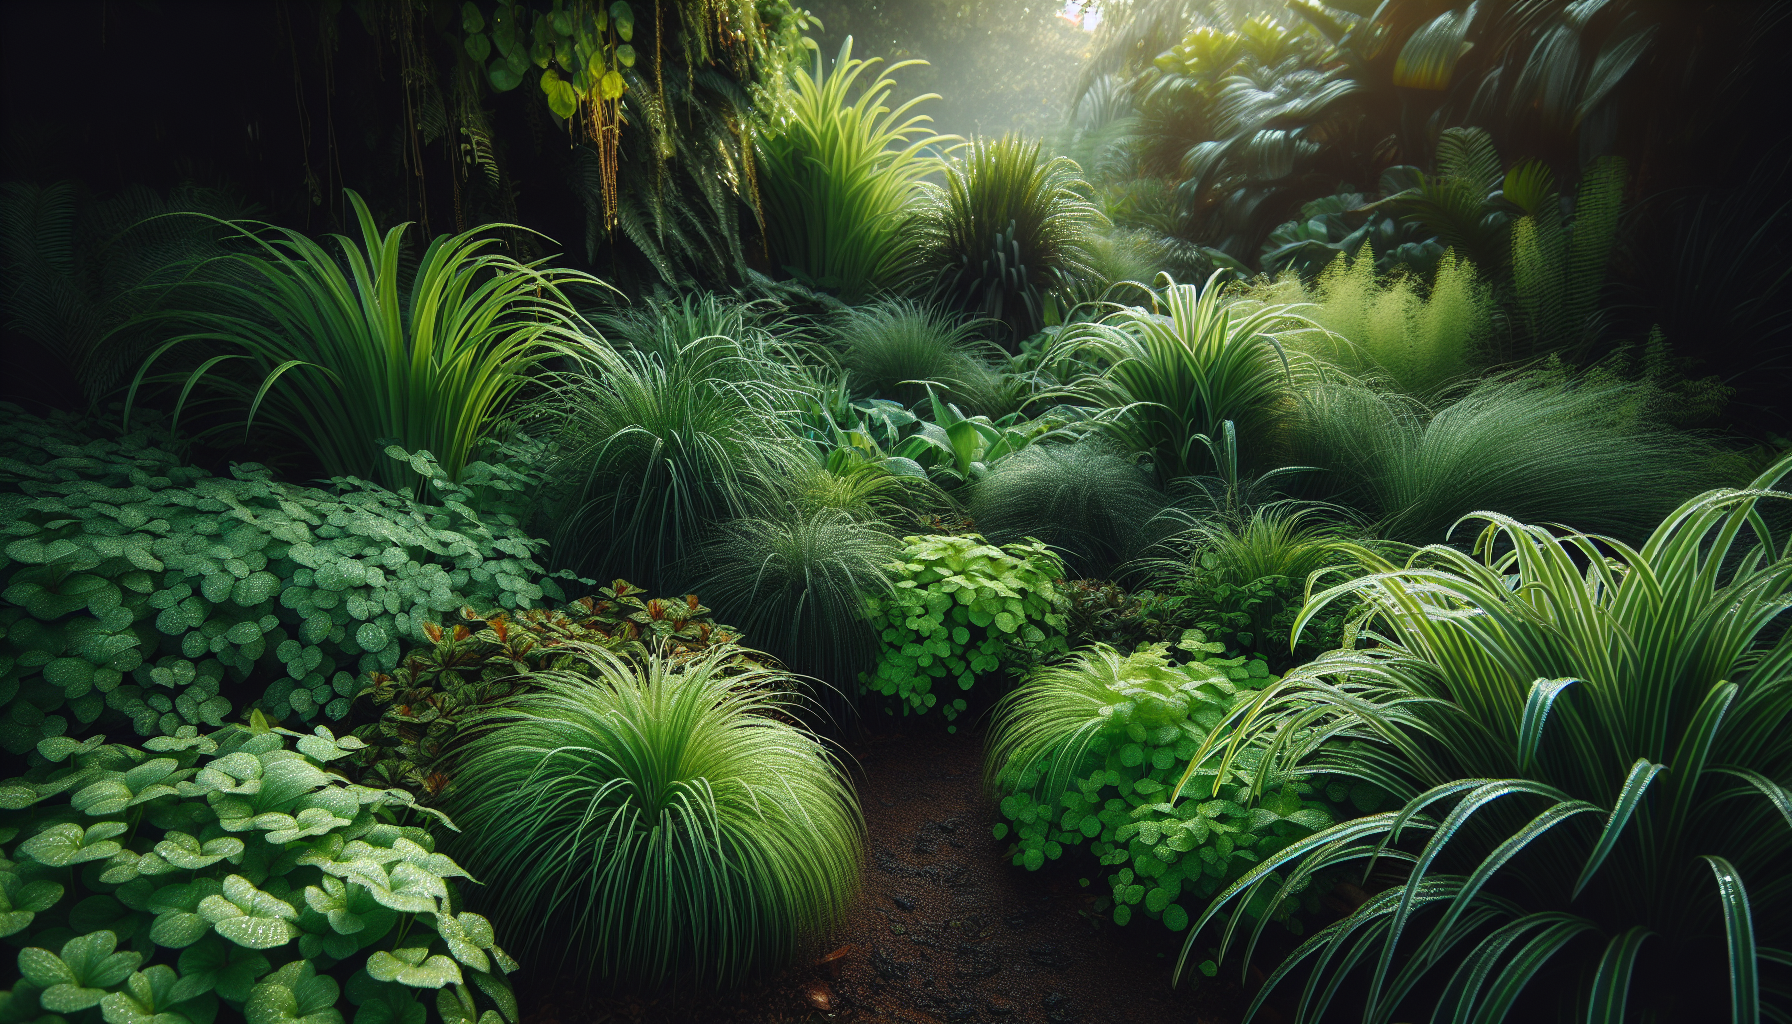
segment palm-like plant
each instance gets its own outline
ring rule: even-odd
[[[818,52],[814,71],[797,70],[791,77],[791,89],[770,93],[754,136],[760,163],[760,191],[767,239],[776,261],[813,283],[854,300],[881,288],[901,286],[915,277],[922,238],[913,227],[923,192],[922,177],[941,168],[941,160],[928,151],[947,139],[924,130],[929,117],[910,112],[934,94],[918,96],[893,109],[885,105],[896,84],[891,74],[918,61],[903,61],[877,74],[852,100],[853,87],[876,62],[853,59],[850,36],[843,44],[833,71],[824,71]]]
[[[960,158],[946,167],[944,201],[930,222],[930,263],[935,269],[935,294],[951,306],[1006,325],[1014,340],[1034,334],[1044,323],[1046,297],[1053,291],[1094,276],[1088,236],[1103,221],[1076,164],[1067,158],[1040,159],[1040,143],[1005,134],[1000,140],[974,139]]]
[[[617,983],[653,985],[688,971],[703,983],[726,984],[757,968],[776,966],[841,919],[857,888],[863,827],[856,799],[838,763],[814,737],[780,719],[791,711],[776,673],[761,668],[729,675],[727,649],[678,665],[651,657],[639,673],[600,648],[579,651],[590,671],[538,673],[532,691],[491,710],[475,725],[479,735],[461,752],[452,812],[465,830],[455,853],[484,879],[487,904],[541,956],[556,947]]]
[[[156,348],[139,368],[126,402],[125,417],[146,379],[182,385],[174,412],[177,423],[191,393],[203,388],[205,406],[223,410],[229,421],[208,428],[208,434],[265,421],[311,452],[329,475],[358,475],[398,489],[412,484],[410,469],[384,455],[389,444],[430,452],[450,478],[457,478],[473,450],[499,422],[541,363],[559,355],[582,361],[594,351],[564,290],[575,285],[601,287],[601,281],[579,272],[525,264],[487,249],[499,240],[485,233],[495,225],[433,240],[409,275],[402,265],[404,224],[381,234],[363,200],[347,192],[361,227],[361,245],[339,235],[340,257],[296,231],[250,222],[228,222],[249,250],[216,258],[236,273],[207,275],[202,284],[208,308],[162,313],[188,329]],[[206,357],[189,372],[149,377],[157,361],[176,348],[197,350]]]
[[[1792,497],[1774,489],[1792,469],[1784,459],[1745,490],[1710,490],[1673,511],[1640,548],[1580,533],[1563,534],[1487,513],[1474,556],[1439,546],[1315,596],[1303,618],[1346,596],[1366,603],[1378,647],[1329,653],[1266,689],[1211,746],[1296,735],[1300,728],[1367,741],[1321,747],[1313,767],[1365,779],[1400,796],[1402,809],[1339,824],[1268,858],[1216,899],[1189,939],[1240,894],[1269,897],[1324,868],[1363,864],[1374,896],[1303,944],[1271,976],[1257,1002],[1309,960],[1313,969],[1299,999],[1299,1020],[1322,1020],[1345,975],[1362,978],[1362,1020],[1383,1021],[1434,1004],[1433,1020],[1490,1021],[1554,1017],[1595,1020],[1715,1018],[1726,1001],[1736,1023],[1783,1016],[1792,929],[1792,635],[1783,630],[1792,590],[1792,545],[1773,536],[1758,504]]]
[[[1083,386],[1106,392],[1113,411],[1106,425],[1113,436],[1131,449],[1152,454],[1161,480],[1193,475],[1213,468],[1209,446],[1232,423],[1237,434],[1249,440],[1251,452],[1261,450],[1291,401],[1291,367],[1284,342],[1299,333],[1320,330],[1303,315],[1305,305],[1227,302],[1217,272],[1203,288],[1169,282],[1151,310],[1129,306],[1096,323],[1080,324],[1063,332],[1053,346],[1060,351],[1083,351],[1110,365],[1099,377]]]

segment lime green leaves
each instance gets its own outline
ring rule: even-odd
[[[412,987],[427,988],[439,988],[451,984],[461,984],[463,980],[459,966],[449,957],[438,954],[431,955],[426,947],[415,947],[384,951],[377,951],[368,958],[366,969],[371,977],[378,981],[393,982]]]
[[[518,87],[531,64],[540,69],[539,87],[556,118],[573,119],[582,103],[615,102],[628,87],[616,67],[633,67],[637,56],[631,44],[636,21],[631,7],[624,2],[568,10],[556,2],[552,10],[533,10],[520,4],[501,3],[488,21],[479,4],[468,1],[461,8],[462,45],[473,62],[485,66],[488,82],[501,93]]]
[[[42,989],[38,998],[44,1009],[54,1013],[70,1014],[98,1005],[107,994],[107,989],[128,977],[141,961],[141,955],[135,952],[115,952],[118,937],[110,931],[99,931],[68,940],[58,954],[42,948],[32,947],[21,950],[18,956],[20,974],[28,982]]]
[[[935,693],[936,682],[951,682],[960,690],[970,690],[977,678],[996,671],[1006,661],[1028,662],[1067,650],[1062,600],[1053,580],[1063,575],[1062,565],[1044,545],[1035,543],[994,547],[975,535],[908,537],[900,560],[891,566],[896,581],[893,593],[868,597],[867,616],[882,638],[883,651],[875,670],[861,679],[866,688],[896,699],[904,714],[920,714],[937,706],[949,721],[966,707],[965,700]]]

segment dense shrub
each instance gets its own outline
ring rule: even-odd
[[[927,260],[935,270],[934,294],[951,307],[999,322],[1015,340],[1032,334],[1045,324],[1047,297],[1054,292],[1095,275],[1088,237],[1103,221],[1076,164],[1066,157],[1041,158],[1040,143],[1007,134],[999,139],[974,138],[945,169],[945,200],[929,220]]]
[[[1076,444],[1034,444],[999,459],[974,483],[967,509],[981,531],[997,544],[1035,537],[1058,551],[1072,572],[1087,576],[1099,575],[1142,551],[1150,541],[1153,521],[1164,505],[1163,495],[1154,487],[1150,472],[1139,464],[1139,459],[1093,437]]]
[[[865,619],[865,596],[887,596],[892,590],[890,566],[903,547],[880,523],[862,521],[843,511],[786,509],[738,520],[728,525],[704,553],[705,568],[699,589],[716,595],[725,615],[743,627],[755,644],[814,681],[817,702],[843,725],[855,714],[858,676],[872,667],[879,652],[879,635]]]
[[[780,673],[760,669],[729,675],[725,650],[700,657],[678,669],[656,657],[635,668],[601,650],[585,648],[586,670],[536,672],[528,693],[493,708],[459,764],[460,785],[450,804],[466,834],[457,851],[490,882],[496,916],[514,927],[531,949],[574,955],[614,982],[652,985],[684,975],[705,984],[725,984],[756,968],[776,966],[840,921],[857,889],[863,826],[854,794],[838,763],[815,738],[788,723],[790,688]]]
[[[81,735],[91,729],[132,728],[139,735],[171,734],[183,726],[220,725],[226,715],[254,704],[276,719],[343,718],[363,673],[397,667],[402,642],[422,642],[423,626],[467,603],[516,608],[564,595],[532,559],[543,543],[529,538],[507,512],[483,517],[469,503],[486,503],[473,489],[522,487],[518,474],[501,467],[470,465],[460,485],[450,484],[427,454],[388,453],[437,489],[442,504],[427,504],[354,478],[338,479],[327,489],[277,483],[259,466],[238,464],[228,480],[180,463],[153,432],[141,431],[113,440],[89,440],[65,420],[46,422],[8,406],[0,409],[12,446],[0,469],[9,516],[0,533],[11,538],[0,558],[5,607],[0,608],[0,747],[21,755],[46,736]]]
[[[621,579],[560,609],[479,612],[467,605],[452,624],[423,626],[430,644],[412,651],[394,673],[374,672],[367,676],[356,700],[378,720],[357,727],[353,734],[367,744],[353,758],[369,784],[402,787],[431,802],[453,784],[449,756],[472,714],[496,700],[528,690],[530,673],[552,669],[576,671],[587,665],[577,652],[594,645],[639,665],[658,655],[679,664],[708,650],[733,644],[739,634],[716,621],[694,595],[670,599],[652,598]]]
[[[190,726],[135,747],[51,736],[39,743],[40,763],[26,776],[0,784],[0,932],[16,947],[20,977],[0,1006],[8,1021],[106,1021],[110,1024],[209,1024],[222,1010],[228,1019],[340,1024],[351,1014],[356,1021],[516,1024],[517,1003],[505,975],[516,969],[484,917],[463,909],[455,878],[471,878],[436,843],[407,794],[347,784],[329,768],[360,745],[320,726],[310,735],[258,725],[200,735]]]
[[[1744,1021],[1784,1016],[1785,950],[1791,937],[1792,642],[1782,630],[1792,589],[1792,555],[1756,507],[1792,498],[1776,488],[1792,468],[1784,458],[1745,491],[1716,489],[1672,511],[1641,548],[1483,513],[1486,524],[1472,554],[1437,545],[1314,598],[1307,616],[1348,595],[1370,604],[1382,639],[1376,647],[1328,653],[1267,688],[1230,739],[1242,749],[1294,726],[1377,738],[1377,743],[1322,747],[1310,766],[1392,788],[1401,810],[1346,822],[1268,857],[1214,900],[1202,925],[1235,898],[1271,898],[1288,878],[1377,855],[1392,884],[1289,956],[1267,979],[1259,1003],[1316,951],[1348,944],[1361,955],[1317,961],[1297,1016],[1304,1020],[1339,1020],[1328,1001],[1350,974],[1364,1019],[1431,1011],[1439,1019],[1624,1020],[1626,1003],[1668,1020],[1714,1016]],[[1560,998],[1581,989],[1587,1002]]]
[[[1025,661],[1067,651],[1063,603],[1054,581],[1064,576],[1062,564],[1048,548],[1037,542],[992,546],[979,536],[907,536],[900,559],[889,566],[895,578],[893,593],[868,598],[867,616],[882,640],[882,652],[874,671],[861,678],[865,688],[895,700],[886,713],[923,714],[936,705],[949,722],[967,708],[966,699],[934,691],[935,684],[950,680],[963,692],[1004,667],[1004,662]]]
[[[1220,772],[1216,757],[1207,757],[1191,772],[1191,758],[1233,709],[1273,679],[1261,660],[1219,657],[1223,647],[1192,630],[1175,645],[1147,645],[1127,656],[1100,644],[1065,663],[1039,669],[999,705],[989,744],[987,776],[1007,822],[993,826],[997,839],[1013,834],[1012,862],[1033,871],[1084,843],[1106,871],[1115,922],[1124,925],[1140,910],[1177,932],[1186,928],[1192,910],[1266,855],[1333,823],[1336,807],[1303,775],[1277,771],[1258,776],[1261,750],[1250,750]],[[1301,893],[1307,909],[1315,909],[1318,892],[1309,887]],[[1284,920],[1294,908],[1284,904],[1277,913]]]

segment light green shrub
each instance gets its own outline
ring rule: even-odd
[[[1063,564],[1045,545],[1036,541],[995,547],[979,536],[907,536],[901,559],[890,567],[895,576],[894,593],[868,597],[867,616],[883,642],[875,671],[860,677],[865,688],[895,699],[903,714],[922,714],[937,705],[949,722],[968,706],[962,697],[947,700],[933,689],[936,683],[951,679],[963,692],[1003,667],[1003,661],[1068,652],[1064,602],[1054,581],[1064,576]]]
[[[1125,925],[1140,911],[1176,932],[1187,928],[1190,913],[1266,855],[1331,824],[1346,790],[1322,796],[1312,780],[1288,772],[1257,777],[1261,750],[1247,750],[1217,780],[1213,756],[1174,794],[1195,753],[1233,709],[1274,679],[1261,660],[1219,657],[1224,649],[1191,629],[1176,646],[1185,663],[1172,662],[1170,644],[1147,645],[1127,656],[1102,643],[1065,663],[1040,669],[999,705],[989,747],[987,775],[1007,822],[994,825],[996,838],[1015,837],[1009,853],[1015,865],[1035,870],[1083,843],[1105,869],[1115,923]],[[1316,909],[1317,887],[1303,891],[1305,908]],[[1284,921],[1297,906],[1289,903],[1277,911]]]
[[[37,745],[41,763],[26,776],[0,783],[0,932],[15,947],[19,978],[0,999],[0,1020],[124,1024],[209,1024],[218,1015],[257,1022],[425,1024],[516,1024],[517,1004],[506,974],[516,969],[484,917],[462,910],[455,880],[471,876],[441,852],[407,793],[350,785],[328,768],[360,745],[320,726],[310,735],[258,725],[200,735],[190,726],[135,747],[50,736]]]
[[[335,480],[330,490],[274,482],[262,467],[238,464],[228,480],[185,465],[146,430],[114,440],[89,440],[64,421],[48,422],[0,406],[0,422],[15,444],[0,465],[0,495],[8,504],[0,562],[0,748],[22,755],[45,737],[127,727],[144,736],[173,733],[183,726],[216,725],[253,702],[277,719],[343,718],[364,674],[395,669],[403,642],[424,643],[423,625],[463,606],[518,608],[565,596],[532,559],[543,543],[529,538],[508,514],[482,516],[471,507],[476,486],[502,491],[521,485],[515,471],[470,465],[460,485],[450,485],[428,455],[388,450],[437,487],[444,503],[432,506],[353,478]]]

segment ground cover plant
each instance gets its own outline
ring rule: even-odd
[[[1065,619],[1055,581],[1063,575],[1062,563],[1039,541],[996,546],[974,536],[907,536],[898,559],[890,564],[894,589],[890,594],[870,596],[865,613],[883,645],[875,668],[860,678],[866,690],[890,699],[885,713],[924,714],[935,707],[950,722],[969,707],[964,695],[981,679],[999,678],[1005,662],[1041,659],[1066,650]]]
[[[448,804],[467,833],[455,850],[492,880],[494,914],[520,938],[519,946],[624,984],[658,984],[683,974],[706,986],[738,981],[747,971],[786,960],[843,916],[857,884],[862,825],[854,793],[832,755],[816,739],[781,719],[789,692],[767,668],[728,675],[725,651],[703,655],[676,670],[661,657],[633,666],[598,648],[586,647],[576,654],[588,664],[580,674],[551,669],[533,674],[529,693],[488,709],[460,763],[461,783]]]
[[[1360,974],[1365,984],[1352,990],[1364,1019],[1389,1020],[1404,1007],[1433,1007],[1441,1020],[1524,1015],[1623,1020],[1628,1005],[1758,1020],[1783,998],[1776,968],[1785,962],[1787,830],[1792,828],[1786,720],[1792,699],[1792,644],[1773,628],[1792,580],[1792,550],[1762,515],[1788,493],[1772,490],[1792,469],[1784,459],[1745,490],[1713,490],[1681,504],[1638,548],[1576,532],[1564,535],[1488,513],[1473,554],[1436,546],[1318,596],[1306,615],[1347,594],[1368,603],[1383,642],[1372,648],[1334,652],[1294,671],[1239,711],[1239,729],[1205,745],[1230,757],[1254,740],[1304,725],[1351,731],[1377,741],[1319,753],[1311,765],[1389,788],[1402,807],[1341,824],[1270,856],[1219,895],[1197,923],[1197,932],[1234,898],[1275,898],[1324,867],[1387,872],[1377,895],[1309,940],[1275,970],[1256,1003],[1315,956],[1296,1011],[1304,1021],[1325,1018],[1345,974]],[[1205,796],[1206,787],[1190,778],[1178,792]]]
[[[277,482],[265,468],[239,464],[228,479],[185,464],[168,448],[168,435],[142,427],[115,440],[91,438],[104,424],[38,419],[10,406],[3,411],[12,444],[1,470],[9,516],[0,570],[4,588],[4,715],[0,719],[0,744],[21,755],[44,738],[106,730],[165,736],[190,727],[215,728],[255,707],[282,721],[342,720],[364,674],[395,669],[404,644],[423,642],[424,629],[468,604],[515,609],[565,597],[557,580],[534,561],[541,547],[507,511],[483,515],[473,507],[524,486],[524,475],[507,467],[471,464],[453,484],[427,453],[408,455],[396,447],[385,457],[432,491],[433,504],[350,477],[321,488]]]
[[[1175,644],[1150,644],[1125,655],[1099,643],[1068,662],[1040,669],[998,706],[990,739],[986,775],[1006,822],[994,825],[997,839],[1013,834],[1012,862],[1033,871],[1086,844],[1111,890],[1111,918],[1122,926],[1140,912],[1176,933],[1184,930],[1203,903],[1263,858],[1333,823],[1347,787],[1317,785],[1304,774],[1276,771],[1256,749],[1225,765],[1190,760],[1231,711],[1273,680],[1260,659],[1222,658],[1223,647],[1191,629]],[[1301,908],[1316,910],[1320,888],[1311,884],[1290,891],[1296,900],[1273,906],[1265,899],[1250,906],[1252,917],[1271,912],[1285,922]],[[1173,804],[1165,799],[1183,776],[1211,786],[1213,797]]]
[[[18,979],[3,1006],[10,1019],[153,1020],[167,1024],[206,1024],[221,1012],[252,1020],[516,1022],[520,1014],[508,975],[519,966],[497,943],[492,923],[461,903],[472,876],[435,847],[441,818],[421,812],[405,793],[348,784],[329,767],[357,750],[359,742],[320,726],[310,733],[270,729],[259,721],[202,734],[191,726],[138,747],[91,738],[46,737],[33,771],[0,784],[0,888],[6,907],[0,928],[17,950]]]

